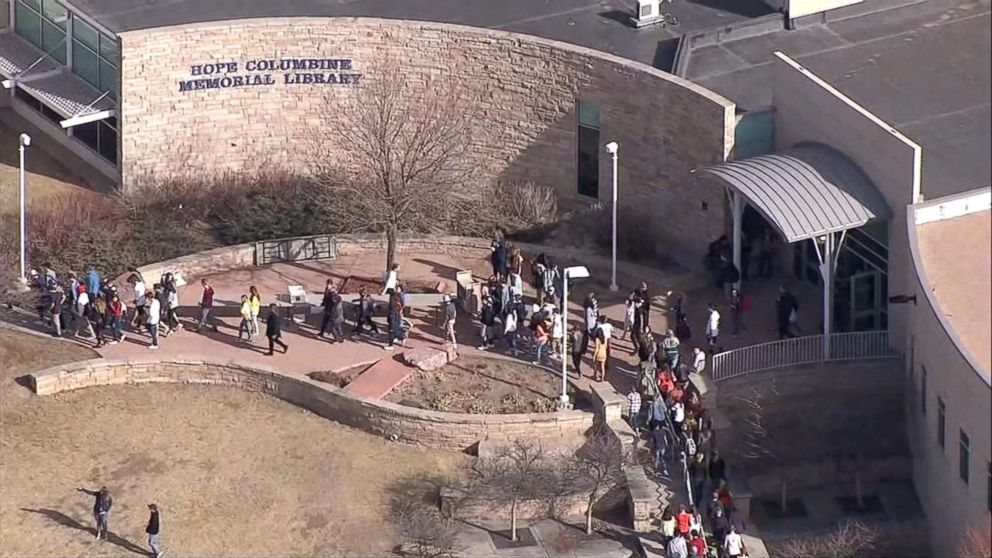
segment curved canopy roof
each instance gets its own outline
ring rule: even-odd
[[[872,219],[889,217],[889,208],[870,180],[859,167],[841,152],[822,144],[803,143],[788,151],[720,164],[702,169],[699,174],[714,178],[738,192],[777,229],[789,243],[863,226]]]

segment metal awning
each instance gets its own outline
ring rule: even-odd
[[[876,218],[887,218],[890,214],[888,206],[864,172],[844,154],[828,146],[815,143],[803,143],[788,151],[715,165],[699,170],[700,175],[714,178],[740,194],[790,243],[860,227]]]
[[[20,87],[60,115],[67,119],[99,113],[114,116],[116,112],[116,103],[70,70],[46,56],[44,52],[11,31],[0,32],[0,73],[4,78],[4,87]]]

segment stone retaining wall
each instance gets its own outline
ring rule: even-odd
[[[41,396],[90,387],[127,384],[160,383],[212,384],[237,387],[274,396],[326,418],[381,436],[407,443],[458,451],[464,450],[483,440],[508,441],[522,437],[537,439],[557,439],[582,435],[593,426],[594,413],[578,411],[538,414],[481,415],[438,412],[408,407],[384,401],[359,398],[328,384],[302,377],[293,376],[262,366],[249,366],[232,362],[214,362],[194,357],[180,357],[166,360],[111,360],[97,359],[67,364],[35,372],[29,375],[33,390]]]

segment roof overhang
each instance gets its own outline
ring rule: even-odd
[[[860,227],[877,218],[888,218],[890,214],[888,206],[864,172],[844,154],[828,146],[815,143],[803,143],[788,151],[714,165],[700,170],[698,175],[712,178],[739,193],[790,243]]]
[[[63,128],[116,115],[116,103],[70,70],[47,57],[44,53],[11,31],[0,32],[0,73],[4,78],[2,84],[4,88],[21,88],[39,100],[63,118]]]

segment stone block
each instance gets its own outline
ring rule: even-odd
[[[416,349],[406,350],[402,355],[404,362],[408,365],[423,371],[433,371],[441,368],[449,362],[449,352],[428,347],[422,347]]]

